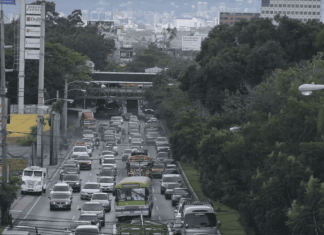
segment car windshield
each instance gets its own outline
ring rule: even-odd
[[[132,153],[132,150],[130,149],[126,149],[125,148],[124,153]]]
[[[99,174],[99,176],[114,176],[114,172],[110,170],[103,170],[105,171],[101,171]]]
[[[69,189],[70,191],[69,186],[54,186],[53,191],[69,191]]]
[[[84,187],[84,189],[99,189],[100,187],[100,185],[98,184],[85,184]]]
[[[103,163],[112,164],[116,164],[116,163],[115,159],[104,159]]]
[[[61,194],[57,193],[59,194],[54,193],[51,197],[53,199],[69,199],[70,197],[70,195],[68,194]]]
[[[87,156],[80,156],[76,159],[79,160],[89,160],[91,159]]]
[[[88,138],[83,138],[82,141],[85,142],[92,142],[92,139]]]
[[[148,135],[150,138],[157,138],[159,135],[159,133],[155,132],[149,132]]]
[[[102,153],[100,154],[105,155],[109,155],[109,154],[113,155],[113,152],[111,151],[102,151]]]
[[[160,152],[157,156],[157,158],[168,158],[168,153],[164,152]]]
[[[163,169],[164,167],[164,165],[162,164],[154,164],[154,168]]]
[[[108,200],[108,194],[93,194],[92,196],[92,200]]]
[[[79,181],[79,176],[75,175],[65,175],[63,179],[65,181]]]
[[[107,135],[103,138],[107,141],[115,141],[116,137],[115,136],[111,136]]]
[[[192,213],[186,214],[184,220],[184,224],[188,224],[189,228],[211,227],[216,227],[216,215],[213,213],[203,213],[199,212],[201,213]]]
[[[164,174],[179,174],[179,172],[175,169],[166,169],[165,171],[164,169]]]
[[[99,218],[95,215],[82,215],[79,217],[79,221],[97,221],[98,219]]]
[[[164,137],[159,137],[158,136],[157,141],[166,141],[168,140]]]
[[[117,194],[116,196],[119,201],[134,201],[145,200],[145,188],[123,188],[121,189],[117,189]]]
[[[32,176],[33,175],[33,171],[24,171],[24,176]]]
[[[97,228],[79,228],[81,229],[76,229],[76,231],[74,235],[99,235],[99,232]]]
[[[173,184],[168,184],[167,187],[168,189],[172,189],[176,188],[180,186],[179,184],[175,184],[171,183]]]
[[[73,155],[72,154],[71,159],[77,159],[79,155]]]
[[[132,148],[133,146],[137,147],[141,146],[141,143],[133,143],[131,144]]]
[[[74,152],[87,152],[87,151],[86,147],[74,147]]]
[[[77,170],[76,166],[65,166],[63,167],[64,171],[70,172],[73,171],[71,172],[76,171],[77,171]]]
[[[82,208],[82,210],[87,211],[98,211],[102,210],[102,208],[101,204],[84,204]]]
[[[164,177],[163,180],[163,182],[178,182],[178,178],[176,177]]]
[[[99,183],[113,183],[114,181],[114,179],[112,178],[101,178],[100,180],[99,178]]]
[[[177,195],[181,194],[179,195],[184,195],[188,194],[188,190],[186,189],[175,189],[174,192],[174,194],[179,194]]]

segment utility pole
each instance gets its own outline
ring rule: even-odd
[[[19,57],[19,71],[18,80],[19,78],[18,87],[18,111],[19,115],[24,113],[23,108],[24,110],[24,101],[25,73],[25,27],[26,21],[25,23],[26,17],[25,16],[26,0],[20,0],[21,2],[20,24],[20,30]]]
[[[67,77],[65,79],[64,97],[64,106],[63,111],[64,127],[64,137],[68,136],[67,135],[67,92],[68,88]]]
[[[39,166],[40,164],[39,160],[42,159],[42,143],[43,129],[44,115],[42,107],[44,104],[44,67],[45,45],[45,6],[46,2],[43,0],[41,4],[41,17],[40,38],[40,45],[39,66],[39,76],[38,97],[38,113],[37,134],[37,154],[36,163],[35,165]]]

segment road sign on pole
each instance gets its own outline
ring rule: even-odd
[[[0,4],[9,5],[15,5],[16,0],[0,0]]]

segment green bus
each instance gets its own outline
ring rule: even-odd
[[[123,221],[123,218],[126,217],[140,216],[141,215],[146,216],[150,218],[152,213],[153,205],[152,180],[148,177],[142,176],[136,176],[130,177],[125,178],[118,183],[115,187],[115,206],[116,216],[119,221]]]

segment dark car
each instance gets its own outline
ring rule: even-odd
[[[72,198],[73,198],[69,193],[61,192],[53,192],[49,198],[50,200],[50,210],[57,209],[66,209],[71,210]]]
[[[173,193],[171,199],[172,206],[176,206],[179,202],[181,198],[191,198],[191,194],[187,188],[175,188],[174,190],[173,188]]]
[[[171,199],[173,192],[173,191],[175,188],[179,188],[181,187],[181,183],[170,183],[166,186],[165,193],[165,199]]]
[[[82,179],[80,179],[79,175],[65,175],[63,178],[63,182],[68,184],[73,190],[74,191],[80,192],[81,190],[81,183]]]
[[[69,164],[67,165],[68,164],[64,165],[61,169],[60,174],[60,180],[62,180],[65,175],[69,175],[70,174],[74,175],[79,174],[79,170],[77,166],[74,164]]]

